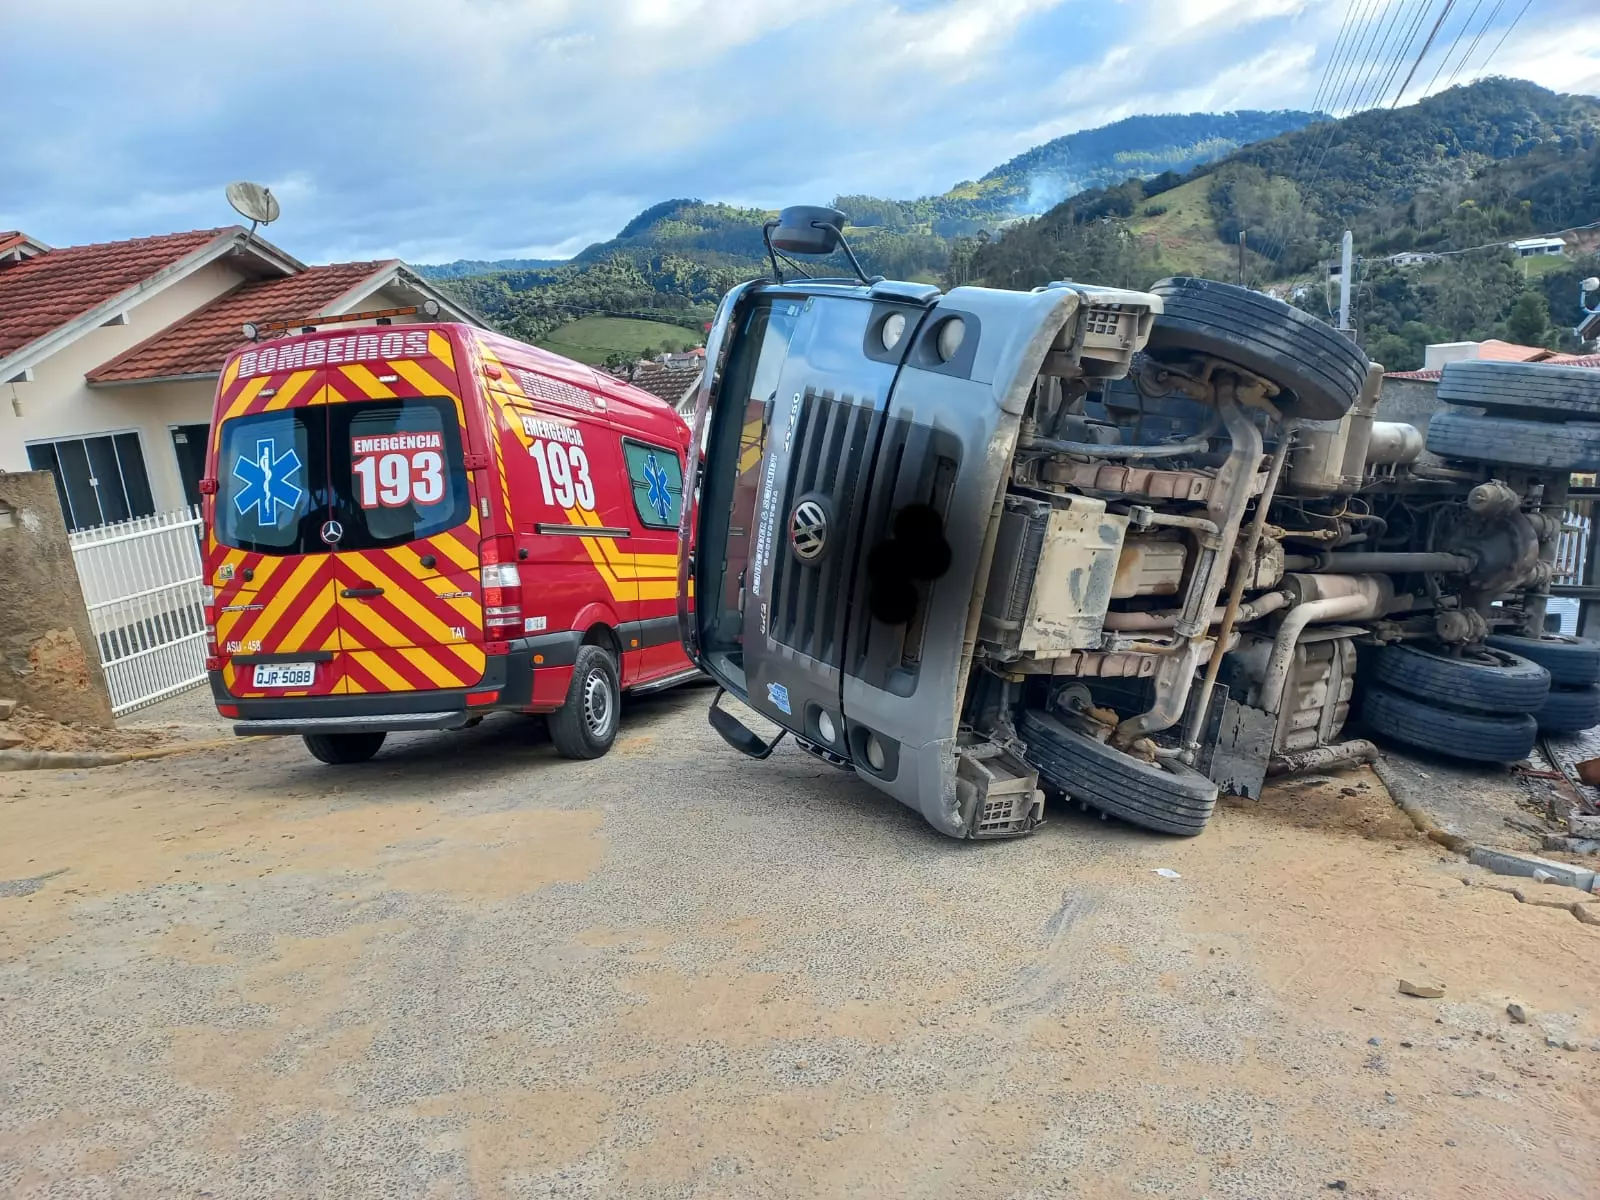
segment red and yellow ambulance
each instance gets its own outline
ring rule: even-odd
[[[314,756],[331,764],[364,761],[377,752],[389,731],[463,728],[496,709],[548,714],[552,740],[567,757],[597,757],[615,740],[622,692],[656,690],[696,675],[678,641],[676,612],[676,541],[689,430],[669,404],[578,363],[470,326],[442,323],[316,328],[248,345],[226,360],[217,393],[206,479],[209,671],[217,707],[240,734],[299,733]]]

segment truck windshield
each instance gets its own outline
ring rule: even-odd
[[[467,519],[469,501],[458,420],[452,401],[430,397],[315,405],[236,418],[224,424],[218,458],[215,535],[222,544],[260,553],[285,555],[368,549],[400,544],[447,530]],[[343,535],[331,546],[321,537],[325,521],[338,520]]]
[[[750,564],[757,551],[754,526],[762,459],[776,398],[776,389],[805,301],[781,298],[762,299],[749,311],[735,331],[728,364],[711,416],[706,458],[710,473],[703,479],[701,491],[702,546],[725,546],[724,555],[704,565],[697,609],[701,646],[735,679],[743,681],[743,616]]]

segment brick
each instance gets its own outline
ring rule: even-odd
[[[8,720],[14,713],[18,705],[18,701],[14,699],[0,699],[0,720]]]
[[[1592,891],[1597,874],[1592,868],[1580,867],[1532,855],[1510,852],[1475,846],[1469,854],[1469,862],[1502,875],[1532,878],[1539,872],[1550,875],[1552,881],[1585,891]]]
[[[1569,831],[1574,837],[1587,838],[1600,838],[1600,815],[1586,815],[1573,812],[1568,818]]]

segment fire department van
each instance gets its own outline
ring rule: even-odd
[[[548,352],[458,323],[313,330],[249,345],[229,357],[220,377],[205,481],[208,665],[216,706],[240,734],[299,733],[314,757],[333,764],[371,759],[390,731],[462,728],[497,710],[548,714],[553,743],[568,758],[604,755],[616,736],[621,693],[660,689],[695,676],[676,636],[676,547],[688,429],[671,407],[648,393]]]

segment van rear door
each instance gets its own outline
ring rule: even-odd
[[[462,688],[482,679],[485,658],[478,556],[479,520],[466,463],[472,436],[448,337],[435,330],[407,332],[404,359],[353,362],[288,373],[225,378],[216,443],[212,578],[217,591],[217,638],[229,693],[241,697],[311,696]],[[341,358],[330,339],[325,357]]]
[[[459,689],[482,679],[485,657],[479,557],[480,527],[466,464],[472,437],[459,383],[449,362],[436,354],[430,363],[399,363],[413,370],[376,373],[362,364],[329,369],[326,412],[330,513],[341,527],[333,558],[347,693]]]

